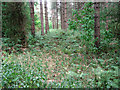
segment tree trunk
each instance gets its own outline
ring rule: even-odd
[[[77,8],[78,12],[81,7],[81,2],[78,2],[77,5],[78,6]]]
[[[65,28],[65,4],[66,3],[62,2],[62,17],[63,21],[62,19],[63,23],[62,24],[64,30]]]
[[[60,12],[61,24],[61,29],[63,29],[63,25],[62,27],[63,23],[62,25],[63,21],[63,17],[62,14],[63,16],[62,11],[62,2],[60,2]]]
[[[48,17],[47,6],[47,0],[45,0],[44,4],[45,2],[45,25],[46,35],[49,29]]]
[[[56,1],[56,12],[57,24],[57,30],[59,28],[58,23],[58,3]]]
[[[117,23],[120,23],[120,0],[118,6],[119,7],[118,12],[118,17],[119,15],[118,20],[119,22]],[[118,39],[119,43],[118,41],[119,47],[120,47],[120,33],[119,31],[118,33]],[[118,55],[120,56],[120,48],[119,49]],[[120,27],[119,30],[120,31]]]
[[[66,31],[68,26],[67,21],[67,4],[66,0],[65,1],[65,24],[64,22],[65,26],[65,29]]]
[[[42,0],[40,0],[40,11],[41,23],[41,35],[44,35],[44,27],[43,14],[43,9],[42,4]]]
[[[67,2],[60,2],[60,10],[61,14],[60,12],[61,16],[61,29],[66,29],[68,25],[67,24]]]
[[[53,8],[52,13],[52,24],[54,30],[55,27],[55,12]]]
[[[34,38],[35,36],[35,28],[34,15],[34,2],[29,2],[30,6],[30,12],[32,21],[31,28],[31,33],[33,36]]]
[[[108,32],[108,16],[106,16],[106,29]],[[106,1],[106,10],[108,7],[108,1]],[[107,9],[107,11],[108,11],[108,10]]]
[[[95,39],[97,39],[95,42],[95,47],[99,48],[100,44],[100,3],[99,2],[95,2],[94,5],[95,13],[95,17],[94,20],[95,22],[94,26],[95,24],[94,28],[95,32],[94,30],[94,35]]]
[[[0,21],[0,41],[1,43],[2,33],[2,21]],[[0,16],[2,16],[2,2],[0,0]],[[0,20],[2,20],[2,17],[0,17]],[[0,49],[1,51],[1,46]],[[5,3],[4,4],[5,6]]]
[[[77,8],[77,2],[74,2],[75,7],[75,11]]]

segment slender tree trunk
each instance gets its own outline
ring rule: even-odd
[[[63,16],[62,12],[63,14],[62,9],[62,2],[60,2],[60,12],[61,24],[61,29],[63,29],[63,25],[62,27],[63,23],[62,25],[63,21],[63,17],[62,14]]]
[[[31,14],[30,12],[32,21],[31,28],[31,33],[33,36],[34,38],[35,36],[35,28],[34,15],[34,2],[29,2],[30,6],[30,10]]]
[[[81,7],[81,2],[78,2],[77,5],[78,6],[77,8],[78,12]]]
[[[68,26],[67,21],[67,4],[66,0],[65,1],[65,29],[66,31]]]
[[[55,28],[55,12],[53,8],[52,13],[52,24],[54,30]]]
[[[108,16],[106,16],[106,29],[108,32]],[[108,1],[106,1],[106,10],[108,7]],[[108,10],[107,9],[107,11],[108,11]]]
[[[45,2],[45,25],[46,35],[49,29],[48,17],[47,6],[47,0],[45,0],[44,4]]]
[[[94,33],[95,31],[94,35],[95,39],[98,39],[95,41],[95,45],[98,49],[100,45],[100,3],[99,2],[95,2],[94,4],[95,14],[95,19],[94,17],[95,22],[94,31],[95,29]]]
[[[77,8],[77,4],[76,0],[75,0],[74,5],[75,10],[79,9]],[[78,20],[76,16],[76,14],[75,13],[74,17],[77,22]],[[77,29],[77,25],[76,23],[76,27]]]
[[[67,24],[67,2],[61,2],[60,6],[61,18],[61,29],[66,29],[68,25]]]
[[[0,41],[1,43],[2,33],[2,21],[0,21]],[[1,18],[2,14],[2,3],[0,0],[0,20],[2,20],[2,16]],[[4,3],[3,3],[4,6],[6,4]],[[0,46],[0,50],[1,52],[1,48]]]
[[[6,36],[4,36],[5,34],[3,31],[2,33],[2,29],[5,28],[3,24],[2,26],[2,21],[1,21],[0,21],[1,23],[0,30],[1,31],[0,34],[1,34],[1,38]],[[0,6],[1,12],[0,10],[1,14],[0,16],[2,16],[2,15],[6,16],[6,13],[4,12],[2,12],[2,5],[1,6],[1,8]],[[6,3],[7,2],[1,2],[0,0],[0,3],[3,4],[5,7]],[[3,19],[1,18],[3,17],[0,17],[0,19],[1,20]]]
[[[62,19],[63,23],[62,24],[64,30],[65,28],[65,4],[66,3],[62,2],[63,3],[62,8],[62,17],[63,21]]]
[[[43,15],[43,11],[42,0],[40,0],[40,10],[41,14],[40,12],[41,22],[41,35],[44,35],[44,26]]]
[[[77,2],[76,1],[74,2],[75,6],[75,11],[77,8]]]
[[[120,23],[120,2],[119,0],[118,9],[119,7],[118,12],[118,17],[119,15],[118,20],[119,22],[117,23]],[[120,33],[119,31],[118,33],[118,39],[119,43],[118,41],[119,47],[120,47]],[[118,55],[120,56],[120,48],[119,49]],[[120,31],[120,27],[119,30]]]
[[[57,24],[57,30],[59,28],[58,23],[58,3],[56,1],[56,12]]]

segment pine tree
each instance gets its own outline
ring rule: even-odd
[[[98,49],[100,45],[100,3],[99,2],[95,2],[94,5],[95,12],[95,16],[94,20],[95,22],[94,31],[94,35],[95,39],[98,39],[95,41],[95,45]]]
[[[52,26],[54,30],[55,28],[55,11],[56,10],[52,9]]]
[[[41,23],[41,35],[44,35],[44,26],[43,15],[43,11],[42,0],[40,0],[40,11]]]
[[[66,0],[65,1],[65,20],[64,23],[65,25],[65,29],[66,31],[68,26],[67,21],[67,4]]]
[[[108,32],[108,16],[106,16],[106,29]],[[108,8],[108,1],[106,1],[106,8]]]
[[[32,21],[31,28],[31,33],[35,38],[35,28],[34,15],[34,2],[29,2],[30,6],[30,13]]]
[[[66,23],[65,16],[65,2],[62,2],[62,28],[65,29],[65,21]]]
[[[58,4],[56,0],[56,13],[57,25],[57,30],[59,28],[58,23]]]
[[[61,29],[63,29],[63,23],[62,25],[63,21],[63,16],[62,12],[63,14],[62,9],[62,2],[60,2],[60,12],[61,24]]]
[[[47,0],[45,0],[44,4],[45,2],[45,25],[46,35],[49,30],[49,25],[48,18],[47,5]]]

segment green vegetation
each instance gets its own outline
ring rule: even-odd
[[[103,11],[100,10],[100,23],[99,21],[100,27],[100,46],[98,47],[95,46],[95,42],[98,40],[98,36],[96,39],[94,38],[95,34],[95,26],[94,28],[95,23],[94,16],[95,10],[93,7],[94,4],[90,2],[90,3],[81,4],[82,8],[77,11],[77,9],[73,9],[71,18],[69,18],[68,22],[68,29],[67,26],[60,27],[65,29],[52,29],[53,25],[53,21],[48,19],[49,25],[48,33],[41,35],[41,23],[40,19],[36,13],[31,19],[30,15],[34,15],[30,13],[30,7],[32,12],[34,5],[32,6],[35,3],[31,3],[32,8],[29,5],[29,3],[11,2],[1,4],[3,9],[3,13],[2,18],[3,16],[2,47],[2,57],[1,55],[2,61],[2,88],[61,88],[119,88],[119,77],[120,79],[119,72],[119,52],[120,48],[119,41],[119,31],[120,27],[119,20],[120,19],[119,14],[119,4],[113,8],[111,7],[115,5],[115,3],[110,3],[109,9],[104,8]],[[35,36],[31,33],[33,28],[31,27],[35,26]],[[108,19],[108,23],[106,22],[106,18],[109,11],[111,12]],[[62,3],[62,5],[70,5],[68,4]],[[101,3],[101,8],[105,5]],[[44,22],[44,29],[43,33],[46,27]],[[65,21],[64,13],[62,12],[64,19]],[[108,30],[105,28],[108,24]],[[54,4],[53,10],[56,6]],[[33,25],[30,23],[34,21]],[[54,22],[56,28],[57,24]],[[114,13],[114,9],[116,12],[118,13]],[[73,5],[74,8],[74,2]],[[50,17],[55,18],[56,17]]]
[[[43,36],[39,36],[38,37],[39,33],[33,41],[29,46],[30,47],[22,50],[24,52],[20,53],[17,53],[20,51],[14,51],[10,55],[6,52],[4,51],[2,56],[3,62],[3,87],[13,88],[20,87],[35,87],[33,88],[40,87],[50,87],[54,88],[58,87],[65,88],[74,88],[79,87],[77,88],[92,87],[102,87],[109,88],[111,87],[118,88],[118,62],[119,58],[118,57],[116,53],[115,55],[116,48],[113,48],[110,52],[107,53],[103,52],[99,55],[99,59],[98,56],[93,53],[87,53],[86,55],[85,51],[92,52],[84,46],[83,47],[81,46],[82,40],[79,32],[77,31],[73,31],[67,30],[69,31],[65,32],[62,30],[51,30],[51,32],[47,35]],[[108,45],[112,49],[113,45]],[[116,43],[116,41],[113,41],[113,43]],[[117,46],[114,45],[115,46],[113,47],[118,47]]]

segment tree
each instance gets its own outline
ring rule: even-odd
[[[108,32],[108,16],[106,16],[106,29]],[[106,1],[106,8],[108,8],[108,1]]]
[[[65,23],[65,28],[66,30],[68,26],[67,21],[67,4],[66,0],[65,1],[65,18],[64,25]]]
[[[67,2],[61,2],[60,10],[61,14],[61,27],[62,29],[66,29],[67,27]]]
[[[62,2],[60,2],[60,12],[61,24],[61,29],[63,29],[63,23],[62,25],[63,21],[63,16],[62,12],[63,14],[62,9]]]
[[[77,5],[78,6],[77,8],[78,12],[81,7],[81,2],[78,2]]]
[[[75,0],[74,4],[76,10],[77,8],[77,2]]]
[[[47,0],[45,0],[44,4],[45,2],[45,25],[46,35],[49,29],[49,25],[48,18],[47,5]]]
[[[0,21],[0,43],[1,41],[2,35],[1,31],[2,33],[1,29],[2,31],[2,24],[1,26],[2,22],[2,21]],[[2,14],[1,10],[2,12],[2,10],[1,6],[2,8],[2,2],[0,2],[0,16],[3,15]],[[3,18],[0,17],[0,19],[1,20]],[[0,49],[1,51],[1,46]]]
[[[59,28],[58,23],[58,4],[56,0],[56,13],[57,25],[57,30]]]
[[[33,3],[34,0],[31,2],[29,2],[30,6],[30,13],[32,21],[31,28],[31,33],[35,38],[35,28],[34,15],[34,1]]]
[[[61,23],[62,29],[65,29],[65,3],[63,2],[61,2]]]
[[[94,5],[95,12],[95,16],[94,19],[95,23],[94,26],[95,24],[94,29],[94,37],[96,41],[95,40],[95,47],[99,48],[100,44],[100,14],[99,16],[100,12],[100,3],[99,2],[95,2]],[[96,40],[96,39],[97,39],[98,40]]]
[[[56,10],[52,9],[52,22],[53,30],[55,27],[55,11]]]
[[[63,23],[62,24],[64,30],[65,28],[65,20],[66,22],[65,17],[65,2],[62,2],[62,15]]]
[[[4,37],[9,38],[9,42],[12,42],[10,43],[11,45],[10,46],[11,48],[13,44],[11,44],[12,43],[14,43],[14,45],[19,44],[23,44],[21,45],[26,46],[27,42],[26,44],[26,28],[25,30],[26,25],[27,17],[26,19],[27,15],[26,17],[27,13],[26,15],[27,10],[24,2],[6,2],[4,6],[4,2],[3,5],[2,13],[3,11],[2,17],[2,21],[3,19],[2,24],[2,33]]]
[[[43,16],[43,11],[42,0],[40,0],[40,11],[41,23],[41,35],[44,35],[44,29]]]
[[[119,30],[120,32],[120,2],[119,0],[118,9],[118,20],[119,26]],[[119,31],[118,33],[118,37],[119,43],[118,41],[119,44],[119,48],[120,46],[120,33]],[[119,56],[120,54],[120,47],[119,49]]]

